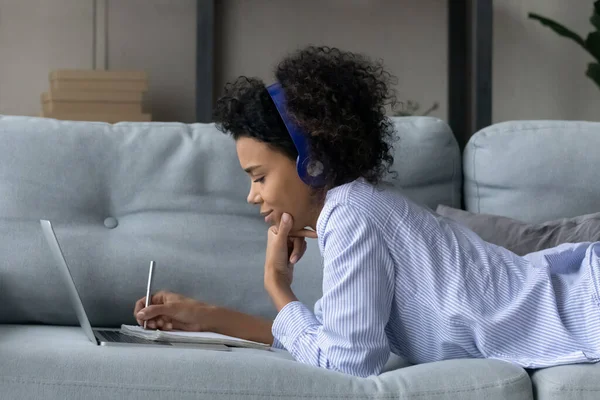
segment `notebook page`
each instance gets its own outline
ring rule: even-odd
[[[130,333],[148,338],[154,340],[159,337],[164,338],[172,338],[201,339],[208,339],[212,341],[234,342],[263,345],[268,347],[268,345],[235,337],[225,335],[212,332],[205,332],[173,331],[167,331],[149,330],[137,325],[122,325],[121,330],[125,333]]]

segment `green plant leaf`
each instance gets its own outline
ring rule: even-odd
[[[594,27],[598,30],[600,30],[600,13],[596,12],[590,19],[590,21]]]
[[[569,39],[573,40],[580,45],[585,48],[586,47],[584,39],[576,33],[567,28],[561,24],[554,21],[550,19],[546,18],[534,13],[529,13],[528,15],[530,19],[538,20],[541,24],[548,27],[558,34]]]
[[[590,18],[590,22],[594,25],[597,30],[600,30],[600,0],[598,0],[594,2],[594,11],[592,17]]]
[[[600,88],[600,63],[590,63],[587,70],[586,75],[596,83],[599,88]]]
[[[589,34],[586,39],[585,46],[585,47],[588,51],[596,60],[600,62],[600,32],[596,31]]]
[[[600,31],[600,0],[598,0],[594,2],[594,11],[590,19],[590,21],[595,28]]]

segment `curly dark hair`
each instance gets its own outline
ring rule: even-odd
[[[393,122],[386,116],[386,106],[396,104],[395,92],[391,88],[395,78],[383,69],[382,61],[373,62],[363,55],[342,51],[335,48],[310,46],[287,57],[277,66],[275,76],[282,86],[286,97],[289,115],[300,128],[310,136],[310,151],[313,158],[324,161],[328,167],[326,171],[326,187],[330,188],[350,182],[361,177],[375,185],[382,179],[393,163],[392,142],[395,138]],[[294,160],[297,156],[297,151],[261,79],[242,77],[226,85],[224,95],[217,101],[214,113],[214,120],[221,131],[230,133],[236,140],[240,137],[250,137],[266,143]]]

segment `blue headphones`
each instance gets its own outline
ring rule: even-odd
[[[296,163],[297,172],[302,181],[308,185],[314,187],[319,187],[325,184],[324,164],[321,161],[312,159],[309,154],[310,150],[307,136],[297,125],[292,122],[287,113],[286,101],[283,89],[279,83],[274,83],[266,88],[277,109],[288,132],[298,152],[298,157]]]

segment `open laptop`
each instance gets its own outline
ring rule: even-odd
[[[162,342],[146,340],[120,333],[118,329],[106,329],[92,328],[71,274],[53,229],[51,222],[47,220],[40,220],[41,227],[54,259],[63,278],[73,307],[75,311],[80,324],[84,332],[91,342],[97,345],[108,346],[158,346],[168,348],[190,348],[229,351],[229,347],[219,344],[198,344],[178,343]]]

